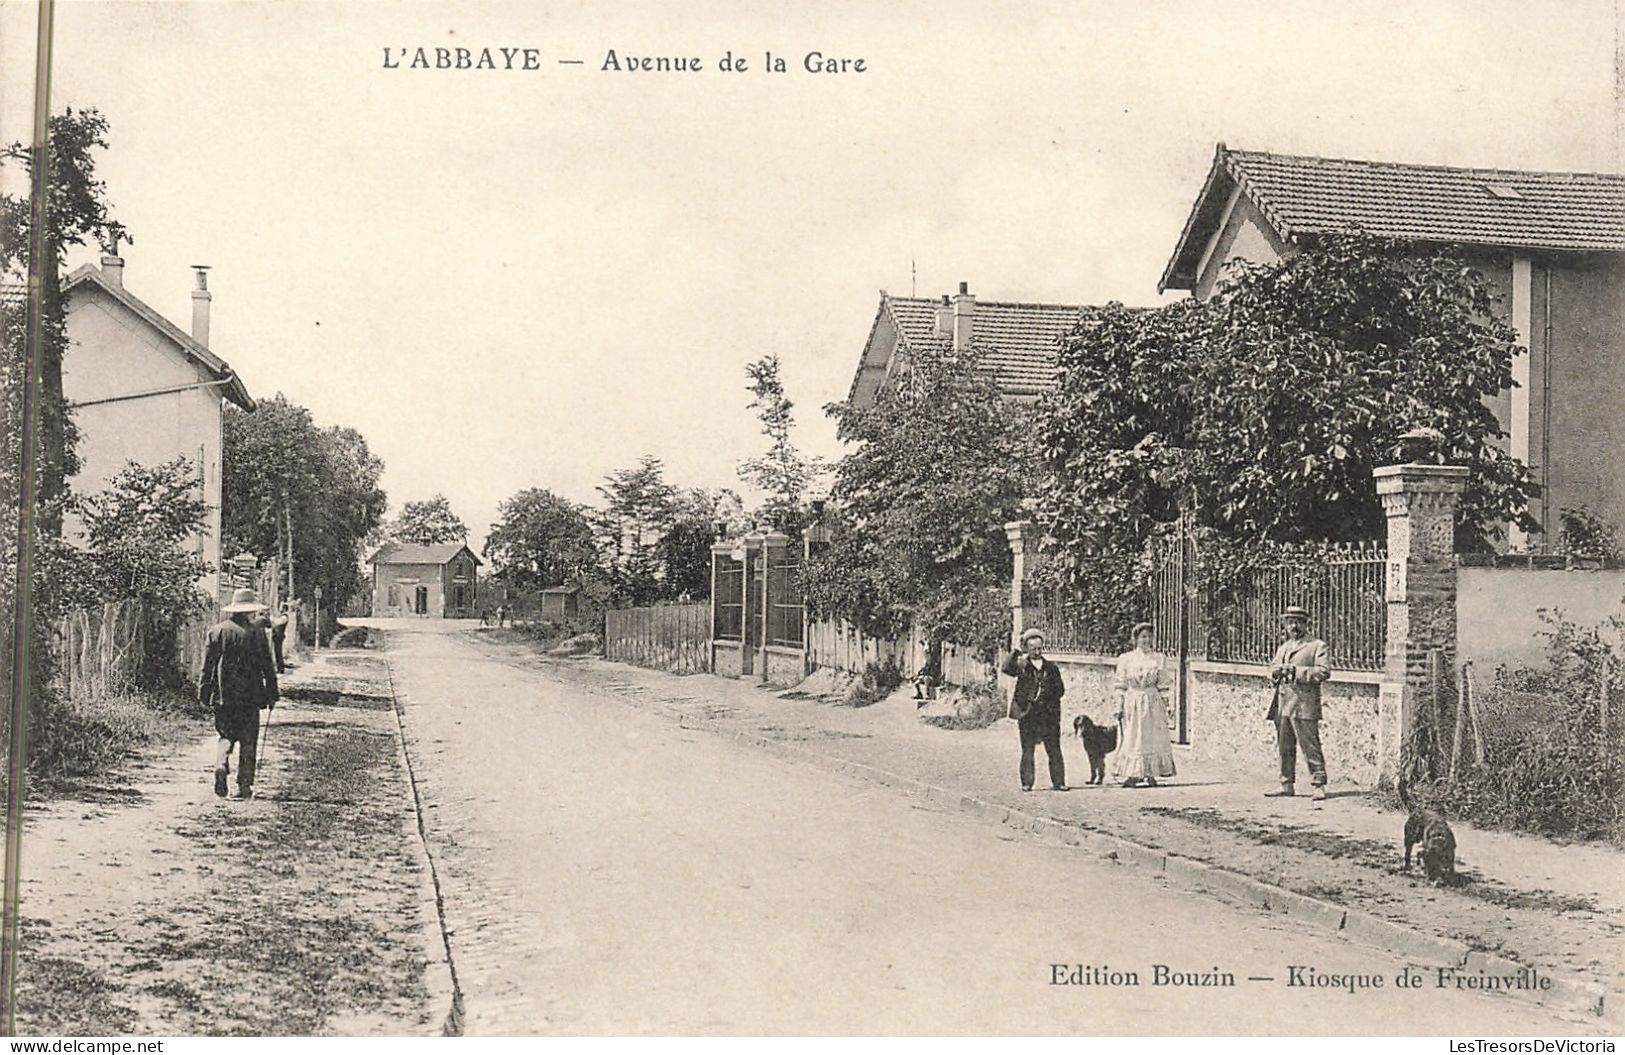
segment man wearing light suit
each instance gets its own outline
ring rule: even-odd
[[[1310,772],[1314,800],[1325,800],[1327,777],[1319,731],[1321,712],[1321,685],[1330,675],[1325,642],[1307,635],[1308,611],[1298,606],[1289,606],[1283,614],[1288,636],[1271,660],[1270,677],[1275,687],[1270,715],[1276,723],[1281,785],[1280,791],[1269,793],[1267,797],[1292,797],[1295,793],[1296,754],[1300,744]]]

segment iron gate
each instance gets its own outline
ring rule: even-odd
[[[1169,658],[1173,665],[1174,685],[1168,708],[1169,734],[1175,743],[1189,744],[1189,670],[1194,602],[1196,594],[1193,519],[1189,514],[1182,514],[1173,532],[1159,541],[1148,589],[1150,596],[1155,648]]]

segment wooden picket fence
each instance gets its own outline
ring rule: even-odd
[[[71,612],[59,622],[57,642],[59,687],[68,695],[77,698],[104,698],[127,693],[133,689],[143,653],[143,622],[141,604],[134,600],[125,600]]]
[[[895,639],[865,634],[845,620],[809,620],[805,637],[809,667],[834,669],[860,675],[869,664],[883,665],[889,660],[894,661],[905,679],[911,679],[926,667],[929,659],[928,644],[920,630],[912,630]],[[941,683],[950,685],[971,686],[990,684],[994,681],[993,667],[978,656],[974,647],[944,642],[941,655]]]
[[[605,655],[607,659],[679,674],[704,673],[710,670],[710,603],[693,604],[668,604],[628,609],[613,609],[605,612]]]

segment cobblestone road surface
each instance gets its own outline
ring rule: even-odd
[[[911,801],[900,793],[767,755],[704,732],[699,733],[477,650],[457,623],[391,624],[390,657],[446,907],[450,944],[471,1034],[588,1033],[1243,1033],[1512,1034],[1576,1032],[1582,1025],[1539,1008],[1467,994],[1395,991],[1392,981],[1403,965],[1390,956],[1157,885],[1116,866]],[[1139,988],[1050,985],[1053,962],[1139,972]],[[1311,966],[1320,975],[1380,975],[1385,988],[1359,993],[1285,986],[1289,965]],[[1158,962],[1181,972],[1234,974],[1237,988],[1151,986]]]

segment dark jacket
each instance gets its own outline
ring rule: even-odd
[[[1020,651],[1011,653],[1002,666],[1003,673],[1016,679],[1012,693],[1009,715],[1023,723],[1060,725],[1060,701],[1065,692],[1064,684],[1058,667],[1053,660],[1045,659],[1041,670],[1035,668],[1025,653]]]
[[[216,705],[219,709],[242,710],[261,709],[272,705],[278,697],[278,684],[269,642],[264,630],[254,625],[228,619],[211,628],[207,639],[199,697],[205,706]]]

